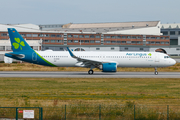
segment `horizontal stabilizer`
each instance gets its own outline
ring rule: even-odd
[[[19,58],[24,57],[23,55],[10,53],[5,53],[16,57],[21,57]]]

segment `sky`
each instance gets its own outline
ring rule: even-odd
[[[79,23],[96,23],[117,22],[124,22],[147,21],[160,21],[165,24],[168,23],[180,23],[180,0],[0,0],[0,24],[23,24],[30,23],[39,25],[48,24],[56,24]]]

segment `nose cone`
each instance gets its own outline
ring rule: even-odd
[[[173,65],[177,64],[176,63],[176,62],[173,58],[171,61],[172,66]]]

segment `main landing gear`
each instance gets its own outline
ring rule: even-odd
[[[95,72],[93,70],[89,70],[88,73],[89,74],[93,74]]]
[[[154,74],[157,75],[158,75],[157,67],[155,67],[155,71]]]

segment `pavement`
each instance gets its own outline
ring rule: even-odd
[[[23,77],[27,78],[29,77],[46,78],[180,78],[180,72],[159,72],[159,74],[158,75],[154,75],[154,72],[122,72],[110,73],[96,72],[95,71],[93,75],[90,75],[86,72],[51,72],[53,71],[49,72],[40,71],[42,72],[36,71],[4,71],[0,71],[0,78],[3,77]]]

